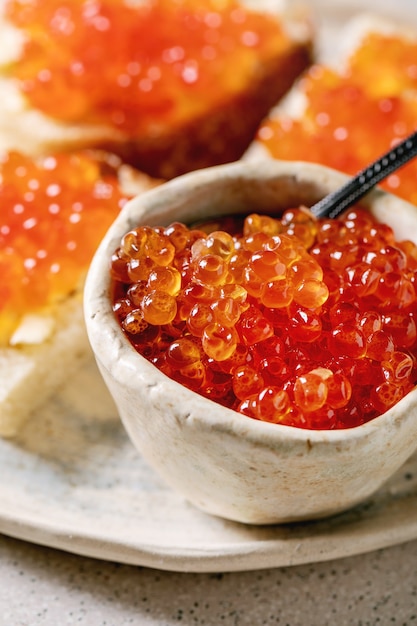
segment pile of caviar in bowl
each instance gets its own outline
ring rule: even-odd
[[[179,221],[164,227],[139,226],[124,234],[111,260],[112,307],[123,332],[137,352],[178,383],[218,403],[257,420],[307,429],[344,429],[359,426],[384,413],[396,404],[413,388],[417,374],[415,359],[417,344],[417,246],[410,241],[397,241],[391,228],[375,219],[370,212],[355,206],[337,220],[317,219],[303,206],[284,211],[279,217],[253,212],[241,218],[235,216],[189,227]]]

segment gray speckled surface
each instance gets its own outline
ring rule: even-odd
[[[323,563],[257,571],[225,574],[180,574],[118,564],[80,557],[6,538],[0,536],[0,625],[5,626],[66,626],[78,624],[92,626],[124,626],[130,624],[148,626],[194,625],[257,626],[273,624],[295,626],[394,625],[408,626],[417,623],[417,541],[359,556]]]

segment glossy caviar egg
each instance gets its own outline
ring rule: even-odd
[[[417,296],[414,288],[417,272],[412,261],[416,252],[415,245],[397,243],[390,228],[380,224],[360,208],[352,209],[334,223],[313,218],[304,208],[285,211],[281,218],[251,213],[245,218],[242,225],[225,220],[232,232],[187,229],[185,225],[172,224],[165,228],[141,227],[126,234],[120,242],[128,269],[134,261],[146,269],[149,259],[148,278],[143,275],[135,282],[131,272],[120,269],[120,256],[113,259],[113,307],[123,329],[137,349],[166,374],[187,387],[257,420],[312,429],[329,429],[353,427],[372,419],[395,404],[412,389],[416,376],[414,361],[417,349]],[[158,266],[153,251],[166,247],[164,241],[176,232],[181,232],[182,272],[175,267],[175,255],[167,265]],[[162,333],[151,343],[138,343],[137,336],[148,324],[158,326]],[[331,289],[334,271],[338,274],[337,288]],[[239,273],[230,270],[238,265],[242,267]]]

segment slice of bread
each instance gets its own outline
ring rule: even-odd
[[[61,385],[87,361],[91,352],[84,325],[82,302],[83,277],[71,293],[40,311],[29,312],[21,318],[19,324],[8,339],[7,345],[0,343],[0,436],[10,437],[16,434],[21,426],[38,407]],[[125,165],[121,165],[118,170],[119,185],[124,195],[128,198],[160,183]],[[7,195],[0,189],[0,199],[3,204],[7,199]],[[0,327],[0,338],[4,339],[2,331]],[[0,313],[0,325],[2,320]]]
[[[339,46],[331,56],[314,65],[303,74],[281,103],[272,109],[260,126],[256,137],[243,158],[251,159],[267,156],[280,159],[315,161],[353,175],[366,166],[396,143],[414,131],[417,126],[417,74],[415,62],[417,51],[417,30],[374,15],[360,14],[346,24],[338,36]],[[417,175],[417,162],[411,162],[381,184],[387,190],[417,204],[417,193],[414,182]]]
[[[312,31],[309,16],[292,14],[291,3],[278,0],[240,0],[241,5],[248,10],[271,16],[284,33],[269,38],[268,45],[261,48],[254,45],[250,65],[246,61],[244,71],[235,61],[236,57],[226,56],[221,68],[222,75],[231,77],[224,94],[221,86],[217,88],[211,75],[211,88],[205,93],[194,91],[184,83],[180,97],[184,102],[179,106],[174,101],[174,107],[187,109],[187,115],[181,110],[174,120],[161,121],[157,116],[136,137],[121,127],[79,119],[69,122],[53,118],[30,106],[13,79],[13,63],[20,58],[25,35],[5,20],[1,25],[2,41],[7,41],[7,49],[0,53],[0,63],[3,68],[0,80],[0,149],[15,149],[33,154],[56,152],[58,150],[76,150],[86,147],[96,147],[119,155],[123,161],[156,178],[170,178],[187,171],[238,159],[252,140],[258,126],[271,107],[283,96],[303,69],[310,63],[312,51]],[[104,63],[111,47],[110,42],[99,63]],[[165,97],[176,99],[177,95],[169,93]],[[186,47],[186,39],[177,44]]]

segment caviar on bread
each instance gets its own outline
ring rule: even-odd
[[[288,95],[287,105],[274,108],[262,123],[248,154],[254,156],[260,153],[279,159],[317,162],[352,175],[364,168],[391,147],[417,129],[417,75],[415,61],[417,50],[417,32],[403,29],[378,18],[360,17],[347,26],[343,39],[352,46],[345,52],[346,56],[337,63],[324,61],[311,66]],[[417,205],[417,191],[415,183],[417,172],[417,161],[412,161],[382,182],[381,187]]]
[[[61,0],[5,0],[3,18],[9,33],[15,33],[17,41],[14,52],[3,67],[0,137],[7,147],[42,152],[95,146],[119,154],[123,160],[154,177],[169,178],[186,171],[239,158],[251,141],[262,118],[287,90],[311,60],[311,34],[308,20],[291,18],[268,9],[268,1],[246,6],[245,0],[226,0],[221,3],[211,0],[148,0],[138,3],[110,0],[100,2]]]
[[[90,352],[84,328],[81,296],[85,274],[98,243],[129,197],[153,185],[152,181],[121,164],[118,158],[108,154],[87,151],[32,158],[17,152],[4,153],[0,160],[0,271],[1,275],[0,296],[0,435],[12,435],[35,409],[80,366]]]

